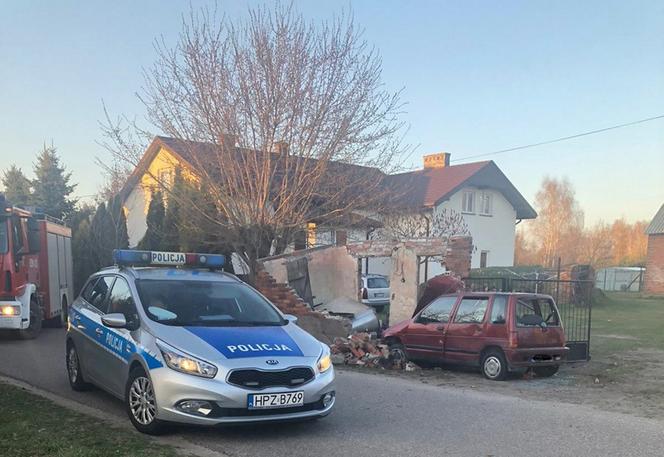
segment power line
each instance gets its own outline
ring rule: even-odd
[[[530,148],[568,140],[581,137],[630,126],[664,118],[664,114],[656,116],[617,125],[600,129],[585,132],[536,143],[533,143],[521,146],[486,153],[468,156],[452,160],[454,162],[488,156]]]

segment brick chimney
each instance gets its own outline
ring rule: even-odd
[[[424,169],[433,169],[442,168],[450,166],[450,158],[451,154],[446,152],[440,152],[423,156],[424,165]]]
[[[236,135],[230,134],[221,134],[218,139],[218,141],[219,145],[226,149],[227,149],[231,150],[235,148],[237,143],[238,138]]]
[[[284,156],[288,155],[289,151],[289,143],[285,141],[278,141],[273,143],[273,151],[279,155]]]

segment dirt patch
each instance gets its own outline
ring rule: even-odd
[[[664,419],[664,351],[639,349],[619,353],[605,358],[584,363],[567,364],[560,368],[559,373],[550,378],[538,378],[530,373],[520,376],[513,376],[505,382],[497,382],[485,380],[477,369],[452,366],[428,368],[413,372],[372,369],[360,367],[342,368],[415,379],[427,384],[442,386],[455,386],[531,399],[587,405],[609,411],[625,413],[648,418]]]

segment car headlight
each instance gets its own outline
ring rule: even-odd
[[[318,372],[323,373],[327,371],[332,365],[329,348],[325,345],[323,352],[319,358],[317,364]]]
[[[162,342],[158,342],[157,344],[168,367],[177,371],[193,375],[208,378],[213,378],[217,373],[217,367],[209,363],[184,353]]]
[[[20,315],[20,307],[18,306],[6,305],[7,306],[2,306],[1,311],[0,309],[2,315],[5,316],[16,316]]]

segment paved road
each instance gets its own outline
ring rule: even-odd
[[[178,433],[183,438],[232,456],[306,456],[311,455],[336,456],[429,456],[438,455],[461,456],[556,456],[664,456],[664,423],[617,414],[597,411],[574,405],[525,400],[452,388],[431,386],[404,379],[343,371],[338,373],[338,409],[328,418],[311,423],[207,429],[185,428]],[[0,340],[0,372],[25,381],[44,389],[115,415],[125,416],[120,402],[99,390],[81,394],[70,391],[64,369],[64,334],[62,330],[46,329],[36,341]]]

